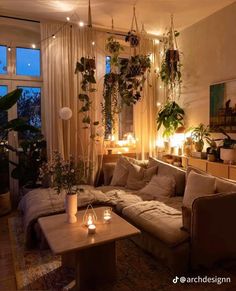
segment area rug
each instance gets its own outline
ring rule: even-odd
[[[179,282],[175,284],[172,282],[176,275],[171,273],[162,263],[143,251],[130,240],[126,239],[117,242],[117,281],[112,285],[98,286],[92,290],[101,291],[171,291],[187,290],[196,291],[200,290],[207,291],[215,290],[224,291],[236,291],[236,268],[231,266],[226,268],[211,270],[210,273],[192,274],[187,276],[206,276],[231,277],[231,283],[215,284],[206,283],[196,284],[186,283],[184,284]],[[20,217],[13,217],[9,219],[9,230],[14,263],[17,286],[18,290],[62,290],[64,286],[73,280],[74,276],[73,270],[69,269],[65,269],[61,267],[61,261],[59,256],[53,256],[50,250],[26,250],[24,247],[24,239],[22,227],[22,222]]]

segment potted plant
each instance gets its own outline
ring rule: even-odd
[[[179,97],[180,93],[180,90],[182,82],[182,74],[181,72],[182,64],[180,60],[180,54],[181,54],[177,46],[177,38],[180,34],[179,32],[174,29],[173,20],[173,16],[171,16],[171,25],[169,30],[165,35],[164,33],[163,38],[161,41],[163,45],[163,52],[161,62],[161,66],[160,71],[158,75],[163,82],[167,89],[169,95],[175,95],[177,92]]]
[[[140,38],[137,34],[135,29],[134,31],[133,29],[129,31],[126,36],[125,39],[126,42],[129,42],[131,47],[134,48],[138,46],[140,42]]]
[[[163,136],[168,138],[175,133],[176,129],[180,126],[183,126],[184,110],[174,101],[170,101],[168,100],[166,104],[162,107],[158,113],[157,120],[157,129],[159,130],[162,126],[164,127]]]
[[[77,210],[77,194],[79,190],[79,185],[86,182],[85,179],[85,170],[84,163],[81,159],[76,163],[73,157],[71,155],[68,160],[64,160],[59,152],[55,151],[53,154],[53,158],[51,162],[45,163],[42,166],[40,170],[41,174],[40,175],[41,179],[45,177],[45,175],[49,175],[51,180],[52,185],[58,194],[64,190],[66,195],[65,203],[67,216],[67,223],[75,223],[77,220],[76,216]]]
[[[17,154],[19,158],[19,163],[12,163],[16,167],[11,171],[11,176],[15,179],[19,180],[19,184],[22,188],[23,193],[25,194],[32,189],[40,187],[39,180],[40,168],[43,163],[47,161],[46,148],[46,142],[42,135],[40,134],[34,138],[36,139],[28,140],[23,140],[20,145],[20,149]]]
[[[196,127],[194,127],[192,132],[191,135],[193,139],[196,151],[201,153],[204,147],[204,139],[205,141],[208,137],[209,139],[210,134],[209,130],[209,126],[205,126],[205,125],[201,123]]]
[[[9,168],[8,157],[8,153],[3,145],[0,145],[0,182],[1,180],[0,186],[1,184],[0,191],[0,216],[4,215],[10,212],[11,210],[10,196],[9,187]]]
[[[9,150],[18,153],[18,149],[8,144],[8,136],[9,132],[14,131],[22,133],[29,131],[36,134],[39,130],[32,126],[27,124],[23,119],[19,118],[14,119],[10,121],[6,121],[7,112],[10,108],[16,104],[22,93],[22,89],[17,89],[13,91],[0,98],[0,134],[1,156],[0,163],[1,173],[0,179],[4,181],[0,187],[0,209],[2,204],[6,204],[6,200],[10,204],[9,182],[9,178],[8,174],[9,170],[8,164],[9,164],[8,154],[7,151]],[[7,209],[11,208],[8,204]]]

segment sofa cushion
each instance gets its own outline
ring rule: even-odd
[[[144,230],[160,240],[165,243],[170,247],[176,246],[186,241],[189,237],[188,233],[180,229],[182,222],[182,215],[181,210],[178,210],[163,203],[158,201],[143,201],[127,207],[123,209],[122,213],[129,221],[133,223],[139,228]]]
[[[112,186],[126,186],[129,171],[128,167],[130,164],[137,165],[143,168],[147,168],[148,161],[138,160],[131,158],[123,156],[121,156],[118,160],[115,167],[112,178],[111,183]]]
[[[216,178],[216,191],[217,193],[230,192],[236,192],[236,183],[230,180],[225,180],[221,178]]]
[[[175,191],[175,195],[178,196],[183,196],[185,188],[185,176],[186,174],[184,170],[166,163],[150,157],[149,159],[149,163],[148,167],[152,167],[155,165],[159,166],[158,167],[158,175],[170,176],[174,177],[176,185]]]
[[[157,169],[158,167],[156,166],[146,169],[143,168],[138,165],[132,164],[130,163],[128,166],[128,175],[126,187],[130,189],[138,190],[142,188],[151,180],[152,176],[156,174],[157,173]]]
[[[116,163],[105,163],[103,166],[104,182],[105,187],[106,185],[110,185],[116,165]]]
[[[175,192],[175,181],[173,177],[157,175],[154,175],[151,179],[151,180],[145,187],[141,189],[138,193],[143,199],[144,200],[158,200],[169,197],[174,196]]]
[[[125,186],[127,181],[128,175],[128,170],[127,166],[128,164],[128,160],[124,157],[120,157],[118,160],[114,170],[113,175],[111,182],[111,185],[114,186]]]
[[[207,176],[199,174],[193,171],[191,171],[188,176],[188,177],[184,194],[183,202],[183,206],[184,206],[190,209],[192,208],[192,204],[195,199],[199,197],[208,195],[215,194],[215,177],[211,176]]]

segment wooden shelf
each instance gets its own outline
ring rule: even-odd
[[[207,160],[203,159],[198,159],[198,158],[182,156],[174,155],[168,155],[170,163],[172,163],[177,160],[182,162],[181,163],[182,166],[185,170],[188,166],[192,166],[197,168],[212,175],[219,177],[228,178],[226,179],[236,180],[236,165],[224,164],[225,163],[215,162],[211,162]],[[162,159],[167,162],[166,159]]]

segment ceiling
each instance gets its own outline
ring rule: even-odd
[[[111,19],[114,18],[114,26],[116,30],[122,30],[126,31],[130,29],[132,17],[132,11],[134,4],[136,7],[136,12],[139,25],[141,30],[141,23],[145,24],[145,30],[150,33],[158,35],[162,34],[165,29],[169,24],[170,18],[170,14],[174,14],[175,28],[180,30],[189,26],[210,15],[235,1],[236,0],[91,0],[93,25],[106,28],[111,28]],[[87,21],[87,10],[88,0],[0,0],[0,14],[3,15],[23,17],[38,20],[55,20],[64,21],[67,16],[73,16],[71,20],[75,22],[79,20]]]

